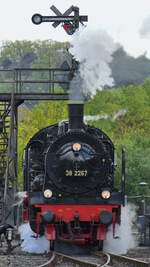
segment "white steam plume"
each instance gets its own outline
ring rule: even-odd
[[[107,239],[104,243],[104,250],[110,252],[120,254],[125,254],[128,250],[137,246],[137,241],[134,235],[133,234],[133,225],[136,220],[136,206],[132,204],[128,204],[122,209],[121,220],[121,224],[116,226],[116,235],[120,237],[117,239],[113,239],[112,234],[112,228],[110,229],[107,235]]]
[[[35,238],[31,236],[36,234],[30,229],[29,223],[28,223],[21,225],[19,228],[19,230],[21,237],[22,242],[21,247],[24,251],[31,253],[42,253],[49,252],[49,242],[46,238],[45,236],[40,236],[42,237],[36,238]]]
[[[76,60],[80,62],[80,66],[79,71],[80,75],[77,74],[73,80],[71,86],[71,100],[76,99],[82,95],[81,91],[85,94],[91,93],[92,96],[96,93],[96,89],[102,89],[105,85],[112,86],[114,82],[109,64],[111,63],[112,59],[112,54],[119,48],[119,44],[115,43],[111,37],[104,31],[99,29],[100,30],[91,30],[87,28],[82,31],[77,32],[74,37],[71,43],[72,47],[70,49],[71,54],[74,56]]]
[[[139,32],[141,37],[144,38],[150,38],[150,15],[146,17],[143,22]]]

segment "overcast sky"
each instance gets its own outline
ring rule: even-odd
[[[1,2],[0,25],[0,42],[8,40],[14,41],[17,40],[41,40],[50,39],[62,41],[69,41],[71,37],[67,35],[60,25],[56,30],[48,23],[43,23],[37,26],[31,22],[31,18],[34,13],[39,13],[42,15],[55,15],[50,9],[50,6],[55,5],[62,13],[72,5],[79,6],[81,15],[88,15],[89,20],[87,24],[92,29],[104,29],[112,36],[114,40],[121,43],[125,47],[126,51],[134,56],[140,55],[146,51],[148,52],[148,56],[150,57],[150,0],[94,0],[90,1],[78,0],[11,0],[6,0]]]

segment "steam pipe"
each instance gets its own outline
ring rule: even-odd
[[[82,103],[70,103],[72,104],[68,104],[68,118],[69,122],[68,131],[76,130],[80,130],[83,129],[83,118],[84,108],[84,104]]]
[[[122,152],[122,192],[124,200],[124,203],[123,203],[125,206],[125,160],[126,162],[125,155],[125,150],[123,147]]]

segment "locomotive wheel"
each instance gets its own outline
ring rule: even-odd
[[[102,251],[103,249],[103,240],[99,240],[97,241],[98,243],[98,251]]]
[[[54,251],[54,246],[55,248],[54,244],[55,246],[55,241],[53,240],[48,241],[50,242],[50,251]]]

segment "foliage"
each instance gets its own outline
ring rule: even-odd
[[[116,87],[125,86],[131,85],[131,84],[135,85],[139,85],[140,84],[146,79],[150,76],[150,60],[147,58],[145,53],[139,57],[135,58],[129,55],[124,51],[122,47],[120,47],[113,55],[113,60],[110,65],[110,66],[112,70],[112,77],[114,78],[115,84]]]
[[[34,69],[41,68],[59,68],[66,59],[71,60],[71,56],[66,52],[69,47],[69,42],[63,42],[65,43],[50,40],[40,41],[39,40],[35,41],[26,41],[28,40],[20,41],[14,41],[16,42],[8,41],[4,41],[1,49],[0,60],[0,69],[5,71],[0,71],[0,81],[11,81],[15,78],[11,74],[10,69],[23,68],[30,68]],[[47,80],[51,79],[50,75],[48,71],[29,71],[25,70],[20,74],[22,74],[21,78],[24,80]],[[37,84],[32,84],[32,92],[41,92],[41,84],[35,83]],[[1,86],[0,88],[0,92],[7,92],[6,85],[5,87]],[[31,89],[27,83],[22,86],[25,87],[25,92]],[[48,85],[43,83],[42,88],[43,90],[47,90]],[[7,85],[10,86],[10,83]]]
[[[23,68],[34,67],[38,68],[54,67],[58,66],[58,61],[59,63],[61,62],[60,57],[62,58],[64,56],[60,55],[69,47],[69,43],[67,42],[64,43],[50,40],[39,41],[41,40],[33,41],[29,41],[25,40],[21,41],[18,40],[14,42],[10,41],[7,41],[3,42],[1,50],[0,60],[0,64],[2,67],[7,69],[8,67],[15,68]]]
[[[137,195],[141,193],[141,190],[139,186],[139,182],[144,181],[148,182],[147,191],[150,195],[150,185],[149,180],[150,166],[149,162],[150,156],[150,115],[150,79],[147,79],[143,84],[139,86],[135,86],[131,85],[127,87],[124,87],[107,91],[97,91],[97,93],[91,101],[87,102],[85,106],[85,110],[86,114],[91,115],[99,115],[101,119],[94,121],[90,121],[90,124],[92,124],[99,128],[100,128],[110,136],[117,150],[118,158],[118,166],[115,173],[115,178],[117,187],[120,183],[121,179],[121,150],[124,146],[126,149],[126,193],[129,195]],[[105,114],[107,114],[107,118],[101,118]]]

